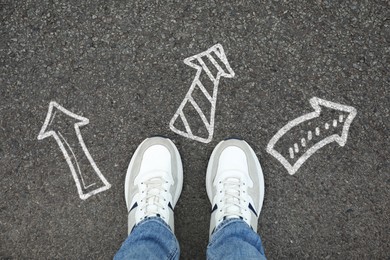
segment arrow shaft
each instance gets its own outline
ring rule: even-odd
[[[190,88],[187,93],[184,99],[180,105],[170,123],[172,129],[173,124],[178,117],[180,117],[185,127],[186,133],[175,128],[175,132],[176,132],[188,138],[192,138],[199,141],[204,142],[208,142],[210,138],[213,134],[213,130],[215,118],[215,111],[218,88],[220,77],[220,72],[215,76],[210,77],[211,73],[209,69],[206,73],[213,84],[213,90],[212,97],[205,88],[203,84],[200,80],[201,73],[205,71],[203,67],[208,68],[202,61],[202,68],[199,68],[192,83]],[[209,134],[208,139],[194,136],[192,132],[186,117],[183,113],[183,110],[187,103],[191,104],[199,115],[203,123],[208,130]],[[193,91],[198,86],[210,103],[211,108],[209,118],[208,120],[205,114],[194,99],[192,95]]]
[[[279,130],[272,138],[269,143],[269,145],[275,145],[282,136],[283,136],[289,131],[293,128],[305,122],[314,118],[316,118],[320,115],[319,114],[318,112],[312,112],[307,114],[306,114],[295,119],[291,121]]]
[[[81,171],[78,158],[75,153],[77,153],[69,144],[60,132],[59,131],[58,135],[63,143],[66,150],[66,155],[64,152],[64,156],[70,160],[67,159],[68,162],[70,162],[70,166],[72,167],[72,171],[76,171],[77,180],[81,181],[81,188],[85,190],[97,184],[94,182],[90,183],[89,181],[87,185],[84,179],[84,175],[87,175]],[[90,180],[89,176],[87,179]]]
[[[342,120],[333,119],[330,121],[325,121],[320,117],[313,117],[309,119],[304,121],[303,121],[296,125],[288,128],[278,140],[283,144],[290,143],[290,151],[293,150],[295,154],[299,153],[303,150],[309,149],[309,146],[314,146],[318,142],[320,142],[319,138],[324,139],[329,136],[333,136],[334,142],[337,134],[334,136],[336,128],[341,127]],[[308,125],[308,127],[302,127],[302,124]],[[291,141],[295,136],[295,140],[292,144]],[[294,159],[294,156],[290,156],[291,159]],[[304,132],[303,129],[307,129]],[[287,140],[286,142],[283,140]]]
[[[67,162],[70,169],[76,185],[79,194],[82,199],[85,199],[101,191],[108,189],[110,185],[103,175],[101,173],[89,152],[84,142],[79,129],[77,125],[75,125],[76,134],[77,138],[64,136],[61,132],[56,133],[54,136]]]

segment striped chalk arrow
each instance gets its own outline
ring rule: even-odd
[[[171,130],[180,135],[195,140],[205,143],[209,143],[212,139],[214,131],[214,125],[216,104],[219,82],[221,77],[231,78],[235,75],[228,62],[221,44],[217,44],[203,52],[185,59],[184,63],[196,69],[197,71],[196,75],[187,94],[171,120],[169,125]],[[189,106],[193,107],[200,117],[208,134],[207,136],[199,136],[195,135],[190,127],[195,125],[196,118],[192,118],[185,114],[185,108]],[[194,91],[199,89],[201,91],[208,101],[207,107],[200,107],[195,97],[192,95]],[[207,84],[211,82],[213,86],[212,93],[209,93],[205,86]],[[185,128],[180,129],[174,126],[177,121],[181,121]],[[208,82],[201,81],[200,77],[202,73],[206,73]],[[210,111],[210,114],[203,111]]]
[[[267,152],[276,158],[287,170],[290,175],[295,174],[302,164],[317,151],[329,143],[336,142],[341,146],[345,146],[347,139],[350,125],[357,113],[356,109],[350,106],[343,105],[328,101],[315,97],[309,100],[315,111],[299,117],[291,121],[278,131],[271,139],[267,146]],[[322,118],[322,115],[325,109],[335,110],[337,117],[329,121]],[[311,129],[302,134],[301,128],[304,123],[310,125]],[[334,133],[337,128],[341,128],[341,133]],[[296,133],[301,134],[298,140],[296,137]],[[290,141],[296,139],[295,143]]]
[[[50,136],[54,137],[62,152],[69,167],[75,182],[79,196],[83,201],[91,196],[110,188],[111,186],[106,179],[101,173],[89,152],[84,142],[79,128],[90,123],[87,118],[77,115],[64,108],[55,102],[50,102],[49,109],[43,126],[38,136],[38,141]],[[77,121],[69,123],[68,120]]]

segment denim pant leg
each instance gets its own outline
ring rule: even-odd
[[[252,229],[247,223],[240,219],[233,218],[225,220],[220,224],[212,235],[207,250],[207,259],[241,259],[239,260],[248,259],[266,259],[260,236],[255,232]]]
[[[152,217],[142,221],[137,225],[136,225],[114,257],[114,259],[154,259],[179,259],[180,251],[178,242],[175,236],[167,224],[159,217]]]

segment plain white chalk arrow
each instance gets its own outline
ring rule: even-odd
[[[53,101],[50,103],[48,112],[44,123],[38,136],[38,140],[41,140],[47,137],[53,136],[60,148],[70,169],[78,190],[79,197],[84,200],[91,196],[110,188],[111,186],[98,168],[87,148],[84,142],[79,128],[90,123],[87,118],[77,115],[64,108],[57,103]],[[70,133],[53,125],[58,111],[63,113],[71,118],[76,120],[74,127],[76,137],[74,137],[74,133]],[[85,161],[86,158],[89,163],[87,164],[80,164],[81,161]]]
[[[309,157],[324,146],[333,142],[337,142],[340,146],[344,146],[346,143],[350,126],[357,113],[356,109],[350,106],[342,105],[315,97],[310,99],[311,104],[315,111],[307,114],[306,114],[291,121],[278,131],[271,139],[267,146],[267,152],[276,158],[287,170],[290,175],[293,175]],[[316,126],[312,131],[308,131],[304,137],[300,139],[291,147],[289,149],[290,158],[285,158],[280,152],[275,149],[277,142],[293,128],[296,127],[307,121],[320,117],[322,108],[321,107],[337,110],[343,113],[348,113],[347,117],[344,119],[342,114],[338,119],[335,119],[331,122],[327,123],[327,122],[320,126]],[[315,136],[319,137],[323,133],[326,135],[328,129],[336,127],[343,122],[341,135],[337,134],[329,135],[317,142],[313,142]],[[300,154],[299,150],[306,152]],[[289,162],[290,159],[293,163]]]

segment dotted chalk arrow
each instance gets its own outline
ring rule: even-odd
[[[79,127],[88,124],[89,120],[86,118],[75,114],[67,110],[55,102],[50,102],[49,109],[43,126],[38,136],[38,141],[50,136],[53,136],[60,148],[68,164],[77,187],[78,193],[81,199],[85,200],[91,196],[110,188],[111,186],[99,170],[89,152],[83,140]],[[67,122],[69,119],[77,121],[74,124],[74,130],[67,130],[72,125]],[[68,118],[63,119],[63,114],[66,115]],[[63,120],[55,120],[59,117]],[[65,123],[65,127],[60,127]],[[57,123],[53,124],[54,120]],[[57,112],[63,112],[61,114]]]
[[[291,121],[278,131],[271,139],[267,146],[267,152],[274,156],[287,170],[290,175],[293,175],[307,159],[311,156],[318,150],[324,146],[335,141],[341,146],[344,146],[347,140],[349,128],[357,112],[356,109],[350,106],[343,105],[328,101],[315,97],[309,100],[315,112],[308,113]],[[291,143],[293,132],[296,133],[297,131],[303,123],[309,123],[312,129],[306,132],[295,142]],[[332,109],[338,111],[338,116],[330,121],[324,121],[321,118],[323,108]],[[337,127],[342,127],[341,134],[337,133],[333,133],[332,129],[337,129]],[[279,145],[279,143],[290,143],[286,149],[286,145]],[[281,139],[288,140],[286,141],[281,141]],[[288,152],[284,151],[288,148]],[[302,131],[298,131],[300,134]]]

